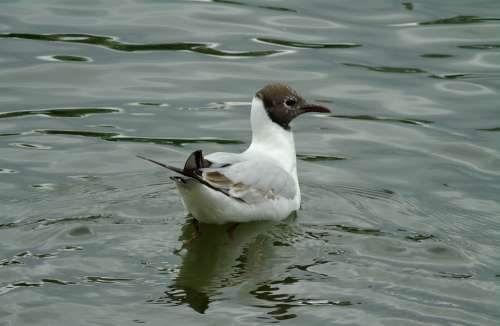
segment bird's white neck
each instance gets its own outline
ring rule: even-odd
[[[290,130],[286,130],[271,120],[268,115],[261,99],[255,96],[252,101],[251,114],[252,141],[245,153],[253,155],[257,154],[271,158],[284,169],[292,174],[296,179],[296,154],[293,134]]]

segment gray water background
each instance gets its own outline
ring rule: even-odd
[[[500,5],[499,1],[264,1],[161,1],[157,0],[51,1],[0,1],[0,325],[251,325],[277,322],[289,325],[498,325],[500,317]],[[298,166],[303,199],[298,216],[279,224],[251,223],[238,228],[234,242],[229,241],[223,227],[203,226],[202,237],[181,251],[182,243],[192,230],[168,172],[134,157],[140,154],[179,166],[190,152],[200,148],[206,151],[241,151],[249,144],[249,104],[254,92],[273,80],[288,83],[308,99],[332,107],[333,114],[303,116],[293,124],[299,161]]]

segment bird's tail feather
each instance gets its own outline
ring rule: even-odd
[[[183,169],[182,169],[162,163],[149,158],[144,157],[138,154],[137,157],[148,161],[168,169],[170,170],[188,177],[195,177],[194,175],[198,170],[209,166],[210,162],[204,159],[203,155],[201,150],[198,150],[190,154],[186,161]]]
[[[139,155],[137,157],[148,161],[163,167],[186,177],[194,179],[200,183],[214,190],[222,193],[227,196],[235,199],[239,201],[244,202],[241,198],[233,197],[224,190],[220,188],[216,187],[205,180],[201,176],[201,174],[198,174],[200,169],[210,166],[211,162],[203,158],[202,150],[197,150],[190,155],[186,161],[185,165],[183,169],[168,165],[162,163]],[[178,181],[175,177],[173,181]]]
[[[153,163],[158,165],[175,172],[185,175],[183,170],[179,168],[161,163],[152,159],[147,158],[140,155],[136,155],[137,157],[142,159]]]

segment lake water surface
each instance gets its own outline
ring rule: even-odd
[[[261,323],[282,323],[288,325],[498,325],[500,318],[500,6],[499,0],[395,1],[308,1],[224,0],[201,1],[117,0],[72,1],[1,0],[0,5],[0,325],[255,325]],[[252,223],[237,228],[235,241],[229,241],[224,227],[203,225],[201,238],[182,249],[192,230],[168,172],[135,157],[137,153],[179,166],[191,151],[242,151],[250,143],[249,110],[252,95],[265,84],[276,81],[287,82],[307,99],[332,107],[332,115],[307,115],[294,122],[303,209],[282,224]]]

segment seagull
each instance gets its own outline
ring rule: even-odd
[[[297,117],[307,112],[330,113],[329,109],[323,106],[308,103],[294,90],[285,84],[269,84],[256,93],[251,104],[251,122],[252,138],[250,146],[242,153],[217,152],[204,156],[201,150],[194,151],[187,159],[183,168],[174,167],[142,156],[138,157],[159,165],[178,174],[172,177],[181,196],[185,207],[192,217],[197,232],[199,232],[198,223],[219,224],[233,223],[229,230],[230,236],[239,223],[262,220],[281,221],[300,208],[301,196],[297,174],[296,153],[294,139],[289,123]]]

